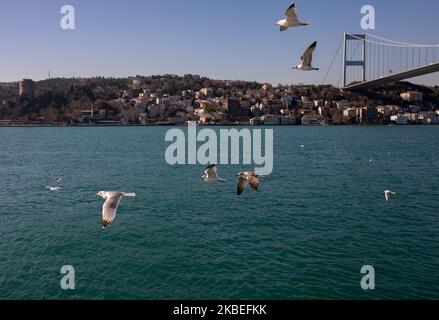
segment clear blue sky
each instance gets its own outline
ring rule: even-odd
[[[362,17],[360,10],[363,5],[374,5],[376,10],[376,30],[369,32],[382,37],[407,42],[439,44],[439,20],[437,16],[439,5],[437,0],[400,1],[366,0],[296,0],[301,20],[312,22],[310,27],[291,29],[282,34],[274,24],[283,17],[283,12],[289,4],[289,0],[59,0],[2,0],[0,4],[0,81],[15,81],[23,78],[44,79],[50,69],[53,77],[126,76],[139,74],[144,75],[172,73],[177,74],[193,73],[219,79],[242,79],[274,83],[320,83],[340,42],[343,32],[361,33],[360,21]],[[322,70],[314,73],[299,72],[291,70],[306,47],[316,40],[318,44],[314,64]],[[65,31],[60,28],[60,8],[65,4],[72,4],[76,10],[76,31]],[[340,56],[327,82],[337,83],[341,72]],[[439,84],[439,72],[416,80],[428,84]]]

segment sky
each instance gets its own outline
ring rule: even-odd
[[[321,84],[339,45],[344,32],[353,33],[363,33],[360,22],[363,16],[360,11],[363,5],[374,5],[376,13],[376,30],[366,31],[384,38],[413,43],[439,44],[439,18],[439,0],[397,0],[296,0],[300,19],[312,24],[308,27],[291,29],[282,33],[275,25],[290,4],[289,0],[54,0],[0,0],[0,82],[16,81],[25,78],[39,80],[47,78],[50,70],[52,77],[90,77],[94,76],[117,77],[160,74],[197,74],[216,79],[247,80],[280,84]],[[303,52],[314,41],[318,41],[313,64],[321,70],[314,72],[303,72],[291,69],[298,61]],[[67,4],[75,7],[76,30],[64,30],[60,27],[61,7]],[[341,53],[324,83],[338,84],[341,74]],[[439,85],[439,73],[414,79],[418,84]]]

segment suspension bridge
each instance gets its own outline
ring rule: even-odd
[[[432,73],[439,72],[439,45],[417,44],[400,42],[382,38],[369,34],[355,34],[345,33],[330,68],[331,68],[343,44],[343,58],[342,73],[338,85],[342,82],[342,90],[352,91],[368,89],[382,85],[399,81]]]

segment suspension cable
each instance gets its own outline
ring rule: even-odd
[[[418,44],[408,43],[391,40],[387,39],[372,35],[373,34],[366,33],[366,35],[372,38],[386,42],[387,42],[395,44],[399,44],[403,46],[407,46],[422,47],[439,47],[439,45]]]
[[[336,52],[328,69],[321,84],[322,85],[324,84],[330,72],[337,57],[343,43],[343,38],[340,42],[340,43]]]
[[[377,44],[379,45],[391,47],[397,47],[416,48],[439,48],[439,45],[425,45],[407,44],[387,43],[371,40],[356,36],[357,35],[351,34],[347,34],[350,36],[355,39],[368,42],[369,43]]]

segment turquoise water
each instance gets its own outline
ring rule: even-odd
[[[248,191],[240,197],[236,196],[234,173],[250,167],[242,166],[220,166],[221,175],[229,181],[223,184],[206,184],[200,178],[204,166],[169,166],[163,158],[168,145],[164,139],[167,128],[126,127],[122,128],[0,128],[0,299],[404,299],[439,298],[439,127],[275,127],[274,172],[257,193]],[[100,229],[102,201],[94,195],[99,190],[120,190],[138,193],[135,199],[123,199],[114,225],[106,231]],[[376,272],[376,291],[362,291],[360,268],[365,265],[374,265]],[[76,272],[76,290],[64,291],[60,287],[62,265],[73,265]],[[52,193],[44,188],[57,176],[63,177],[61,193]],[[387,203],[382,193],[388,188],[399,194]]]

